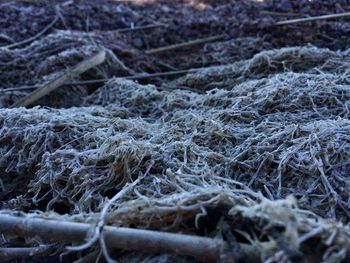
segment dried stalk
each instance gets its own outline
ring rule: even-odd
[[[148,55],[152,55],[168,51],[179,49],[186,47],[189,47],[195,45],[203,44],[214,41],[221,40],[226,36],[222,34],[220,35],[218,35],[200,39],[198,39],[182,43],[171,45],[154,49],[144,52]]]
[[[334,14],[318,16],[312,17],[295,19],[283,21],[280,21],[274,24],[274,26],[288,25],[293,24],[303,23],[308,22],[320,20],[325,20],[339,18],[345,17],[349,17],[350,16],[350,12],[346,12],[344,13]]]
[[[106,57],[106,52],[103,50],[96,55],[81,62],[70,70],[67,73],[43,86],[35,90],[11,106],[10,108],[20,107],[24,107],[29,105],[63,85],[73,78],[98,65],[104,62]]]
[[[295,17],[306,16],[302,14],[292,13],[278,12],[263,10],[259,12],[261,16],[262,15],[278,16],[282,16],[286,17],[285,16]]]
[[[206,38],[199,39],[182,43],[167,46],[154,49],[144,52],[148,55],[152,55],[157,54],[164,52],[183,48],[195,45],[202,44],[214,41],[221,40],[226,36],[222,34]],[[319,16],[314,17],[302,18],[295,19],[284,21],[280,21],[274,24],[274,26],[277,26],[293,24],[302,23],[319,20],[333,19],[338,18],[346,17],[350,16],[350,12],[346,12],[346,13],[335,14]]]
[[[226,245],[222,241],[209,238],[179,234],[161,232],[146,230],[118,227],[104,226],[102,234],[106,244],[109,249],[114,249],[118,248],[132,250],[144,250],[150,253],[157,253],[172,252],[181,255],[191,256],[205,262],[214,262],[220,260],[223,262],[234,262],[233,257],[230,252],[226,251]],[[84,223],[69,222],[54,220],[48,220],[35,218],[23,217],[2,214],[0,217],[0,232],[4,234],[18,235],[22,237],[27,236],[31,237],[36,236],[46,240],[61,242],[84,242],[91,227],[91,225]]]
[[[35,85],[31,86],[24,86],[13,88],[5,89],[1,91],[5,92],[21,91],[29,90],[33,90],[38,88],[41,86]]]
[[[154,78],[159,77],[165,77],[169,76],[182,75],[190,73],[193,73],[201,69],[201,68],[197,69],[193,69],[183,70],[174,71],[164,72],[149,74],[138,74],[138,75],[122,77],[123,78],[131,80],[137,80]],[[109,80],[110,79],[95,79],[97,80],[77,81],[66,84],[74,85],[78,85],[95,84],[103,83]]]
[[[138,26],[131,28],[124,28],[116,30],[113,32],[122,33],[132,32],[134,31],[145,30],[157,28],[161,27],[165,27],[167,25],[161,24],[152,24],[150,25]]]
[[[164,77],[171,76],[182,75],[190,73],[194,73],[204,68],[198,68],[196,69],[191,69],[174,71],[164,72],[149,74],[137,74],[139,75],[120,77],[125,79],[134,80],[147,79],[159,77]],[[64,83],[66,85],[80,85],[99,84],[104,83],[108,81],[110,79],[92,79],[94,80],[76,81]],[[37,89],[41,86],[34,85],[32,86],[28,86],[13,88],[11,88],[3,90],[5,92],[20,91]]]

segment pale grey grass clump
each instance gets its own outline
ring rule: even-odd
[[[142,85],[123,79],[112,79],[104,86],[85,99],[82,107],[66,109],[38,108],[0,109],[0,141],[1,199],[3,208],[20,210],[37,209],[46,212],[45,216],[62,217],[54,212],[69,214],[72,220],[122,226],[216,236],[230,231],[241,239],[258,245],[270,239],[275,241],[274,246],[262,249],[265,262],[284,261],[300,252],[309,253],[307,249],[317,247],[320,257],[326,262],[338,262],[345,257],[350,244],[349,213],[349,188],[350,132],[349,105],[350,91],[346,55],[312,47],[303,47],[262,52],[250,60],[242,61],[227,67],[210,68],[163,85],[172,87],[194,81],[196,88],[211,89],[204,94],[176,89],[172,91],[159,90],[154,85]]]

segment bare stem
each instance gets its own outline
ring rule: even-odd
[[[234,262],[233,256],[226,250],[226,246],[224,242],[220,240],[203,237],[146,230],[119,227],[105,226],[102,233],[106,244],[109,249],[114,249],[118,248],[132,250],[144,250],[150,253],[157,253],[172,252],[181,255],[191,256],[205,262],[214,262],[218,261],[227,262]],[[42,219],[30,217],[22,217],[0,214],[0,233],[7,234],[30,237],[37,236],[44,240],[60,242],[84,242],[88,233],[92,226],[86,223],[82,223]]]
[[[116,30],[114,30],[114,32],[123,33],[131,32],[136,31],[152,29],[161,27],[165,27],[167,25],[161,24],[152,24],[150,25],[138,26],[130,28],[124,28]]]
[[[185,47],[189,47],[195,45],[203,44],[214,41],[221,40],[226,36],[222,34],[220,35],[218,35],[200,39],[198,39],[182,43],[171,45],[154,49],[144,52],[148,55],[151,55],[160,53],[173,50],[180,49]]]
[[[278,26],[294,24],[309,22],[313,21],[322,20],[334,19],[337,18],[348,17],[350,16],[350,12],[345,12],[347,13],[343,13],[326,15],[312,17],[295,19],[283,21],[280,21],[274,24],[274,26]]]
[[[125,79],[134,80],[149,79],[159,77],[164,77],[171,76],[182,75],[190,73],[194,73],[204,68],[196,68],[194,69],[181,70],[173,71],[156,73],[148,74],[139,74],[132,76],[130,76],[120,77]],[[91,79],[93,80],[76,81],[64,83],[66,85],[82,85],[99,84],[107,82],[110,79]],[[31,90],[36,89],[40,87],[41,86],[35,85],[33,86],[28,86],[12,88],[6,89],[1,91],[8,92],[16,91]]]

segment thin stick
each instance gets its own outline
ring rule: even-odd
[[[171,76],[178,75],[183,75],[189,73],[193,73],[201,69],[202,68],[200,68],[196,69],[180,70],[174,71],[164,72],[148,74],[140,74],[132,76],[119,77],[122,78],[132,80],[148,79],[152,78],[161,77]],[[66,84],[73,85],[77,85],[96,84],[103,83],[109,80],[110,79],[98,79],[94,80],[78,81],[68,83]]]
[[[347,13],[343,13],[326,15],[312,17],[295,19],[283,21],[280,21],[274,24],[274,26],[288,25],[293,24],[302,23],[319,20],[335,19],[336,18],[348,17],[350,16],[350,12],[345,12]]]
[[[131,76],[121,77],[123,78],[131,80],[149,79],[157,77],[162,77],[180,75],[184,75],[190,73],[194,73],[204,68],[198,68],[196,69],[180,70],[176,71],[164,72],[160,73],[148,74],[143,74]],[[79,81],[68,83],[66,84],[73,85],[80,85],[97,84],[104,83],[108,81],[110,79],[99,79],[95,80]],[[180,86],[179,89],[187,90],[192,91],[199,93],[204,93],[203,91],[186,87],[184,86]],[[158,89],[163,90],[172,90],[169,88],[165,88],[161,86],[156,88]]]
[[[24,86],[20,87],[12,88],[1,90],[1,91],[5,92],[20,91],[31,90],[36,89],[41,86],[35,85],[31,86]]]
[[[14,104],[10,106],[10,108],[19,107],[24,107],[29,105],[46,95],[50,93],[59,87],[66,83],[73,78],[98,65],[104,62],[106,57],[106,52],[103,50],[96,55],[81,62],[74,67],[66,73],[60,77],[51,81],[45,85],[35,90]]]
[[[234,262],[233,256],[226,247],[225,243],[219,240],[203,237],[146,230],[119,227],[105,226],[102,233],[104,237],[105,242],[109,249],[145,250],[149,253],[157,253],[172,252],[181,255],[191,256],[205,262],[215,262],[220,259],[223,262]],[[46,240],[61,242],[84,242],[92,226],[86,223],[69,222],[60,220],[48,220],[31,217],[22,217],[0,214],[0,232],[6,234],[17,235],[21,237],[31,237],[36,236]]]
[[[195,45],[203,44],[214,41],[221,40],[226,36],[222,34],[220,35],[218,35],[200,39],[198,39],[182,43],[171,45],[154,49],[146,51],[145,53],[148,55],[151,55],[160,53],[173,50],[180,49],[185,47],[189,47]]]
[[[182,70],[165,72],[149,74],[142,74],[131,76],[121,77],[119,78],[123,78],[133,80],[147,79],[159,77],[173,76],[176,75],[182,75],[190,73],[194,73],[204,68],[196,68],[198,69],[194,69]],[[92,80],[78,81],[68,82],[64,84],[66,85],[80,85],[99,84],[104,83],[108,81],[110,79],[94,79]],[[39,88],[40,86],[35,85],[33,86],[28,86],[13,88],[5,89],[1,91],[5,92],[20,91],[27,90],[31,90]]]
[[[179,75],[183,75],[188,73],[192,73],[197,71],[201,69],[199,68],[197,69],[179,70],[175,71],[163,72],[159,73],[147,74],[143,74],[131,76],[126,77],[127,79],[134,80],[146,79],[150,78],[161,77]]]
[[[111,31],[113,32],[124,33],[129,32],[143,30],[153,29],[155,28],[164,27],[167,25],[161,24],[152,24],[150,25],[138,26],[131,28],[124,28],[116,30]]]

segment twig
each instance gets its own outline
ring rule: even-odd
[[[163,24],[152,24],[150,25],[138,26],[130,28],[126,28],[115,30],[114,30],[111,32],[123,33],[135,31],[151,29],[162,27],[164,27],[167,25]]]
[[[106,244],[109,249],[145,250],[149,253],[157,253],[172,252],[181,255],[191,256],[205,262],[217,262],[219,259],[223,262],[234,262],[233,256],[226,247],[224,242],[219,240],[203,237],[146,230],[119,227],[105,226],[102,233]],[[48,220],[31,217],[22,217],[0,214],[0,232],[6,234],[17,235],[21,237],[30,237],[37,236],[45,240],[61,242],[84,242],[91,228],[91,224],[53,220]],[[256,258],[253,262],[260,262]]]
[[[132,76],[119,77],[122,78],[132,80],[151,79],[149,78],[163,77],[179,75],[183,75],[188,73],[192,73],[196,72],[202,68],[200,68],[196,69],[180,70],[174,71],[164,72],[148,74],[139,74]],[[103,83],[109,80],[110,79],[94,79],[96,80],[77,81],[71,82],[66,84],[73,85],[77,85],[96,84]],[[3,91],[6,91],[10,89],[7,89]],[[28,88],[30,87],[25,87]]]
[[[201,69],[199,68],[197,69],[179,70],[175,71],[163,72],[159,73],[147,74],[143,74],[131,76],[126,77],[127,79],[134,80],[146,79],[150,78],[161,77],[179,75],[181,75],[189,73],[193,73]]]
[[[293,24],[309,22],[313,21],[322,20],[333,19],[337,18],[348,17],[350,16],[350,12],[345,12],[347,13],[343,13],[326,15],[312,17],[295,19],[283,21],[280,21],[274,24],[274,26],[288,25]]]
[[[160,73],[148,74],[143,74],[131,76],[121,77],[123,78],[131,80],[152,79],[150,78],[162,77],[180,75],[182,75],[190,73],[194,73],[204,68],[198,68],[196,69],[180,70],[176,71],[164,72]],[[97,84],[104,83],[108,81],[110,79],[99,79],[95,80],[79,81],[68,83],[66,84],[73,85],[80,85]],[[179,86],[178,88],[180,89],[187,90],[199,93],[204,93],[203,91],[186,87],[187,86]],[[163,90],[171,90],[170,88],[166,88],[161,86],[156,88],[158,89]],[[9,89],[5,90],[6,91]]]
[[[131,76],[119,77],[122,78],[133,80],[147,79],[159,77],[173,76],[178,75],[182,75],[190,73],[194,73],[204,68],[196,68],[198,69],[194,69],[182,70],[165,72],[149,74],[142,74]],[[75,81],[64,83],[64,85],[81,85],[98,84],[107,82],[110,79],[93,79],[95,80]],[[31,90],[39,88],[41,86],[35,85],[31,86],[27,86],[14,88],[5,89],[1,91],[5,92],[20,91],[27,90]]]
[[[200,39],[198,39],[182,43],[171,45],[154,49],[146,51],[145,53],[148,55],[151,55],[160,53],[172,50],[180,49],[185,47],[189,47],[195,45],[203,44],[214,41],[221,40],[226,36],[223,34],[220,35],[218,35]]]
[[[13,88],[7,88],[9,89],[0,90],[3,92],[7,92],[20,91],[31,90],[39,88],[41,86],[35,85],[31,86],[25,86]]]
[[[44,245],[44,246],[33,247],[29,248],[22,247],[0,248],[0,259],[4,259],[19,258],[37,256],[43,256],[48,255],[53,252],[53,248],[49,246]]]
[[[71,79],[98,65],[104,62],[106,57],[106,52],[103,50],[94,56],[81,62],[70,70],[65,74],[58,78],[35,90],[14,104],[10,106],[10,108],[19,107],[24,107],[29,105],[46,95],[68,82]]]
[[[188,69],[171,71],[148,74],[140,74],[132,76],[119,77],[121,78],[119,79],[125,78],[123,79],[137,80],[144,79],[148,79],[162,77],[167,77],[172,76],[183,75],[189,73],[193,73],[201,69],[199,68],[197,69]],[[90,80],[74,81],[66,84],[73,85],[77,85],[96,84],[103,83],[109,80],[110,79],[94,79]],[[8,90],[7,88],[5,91]]]

